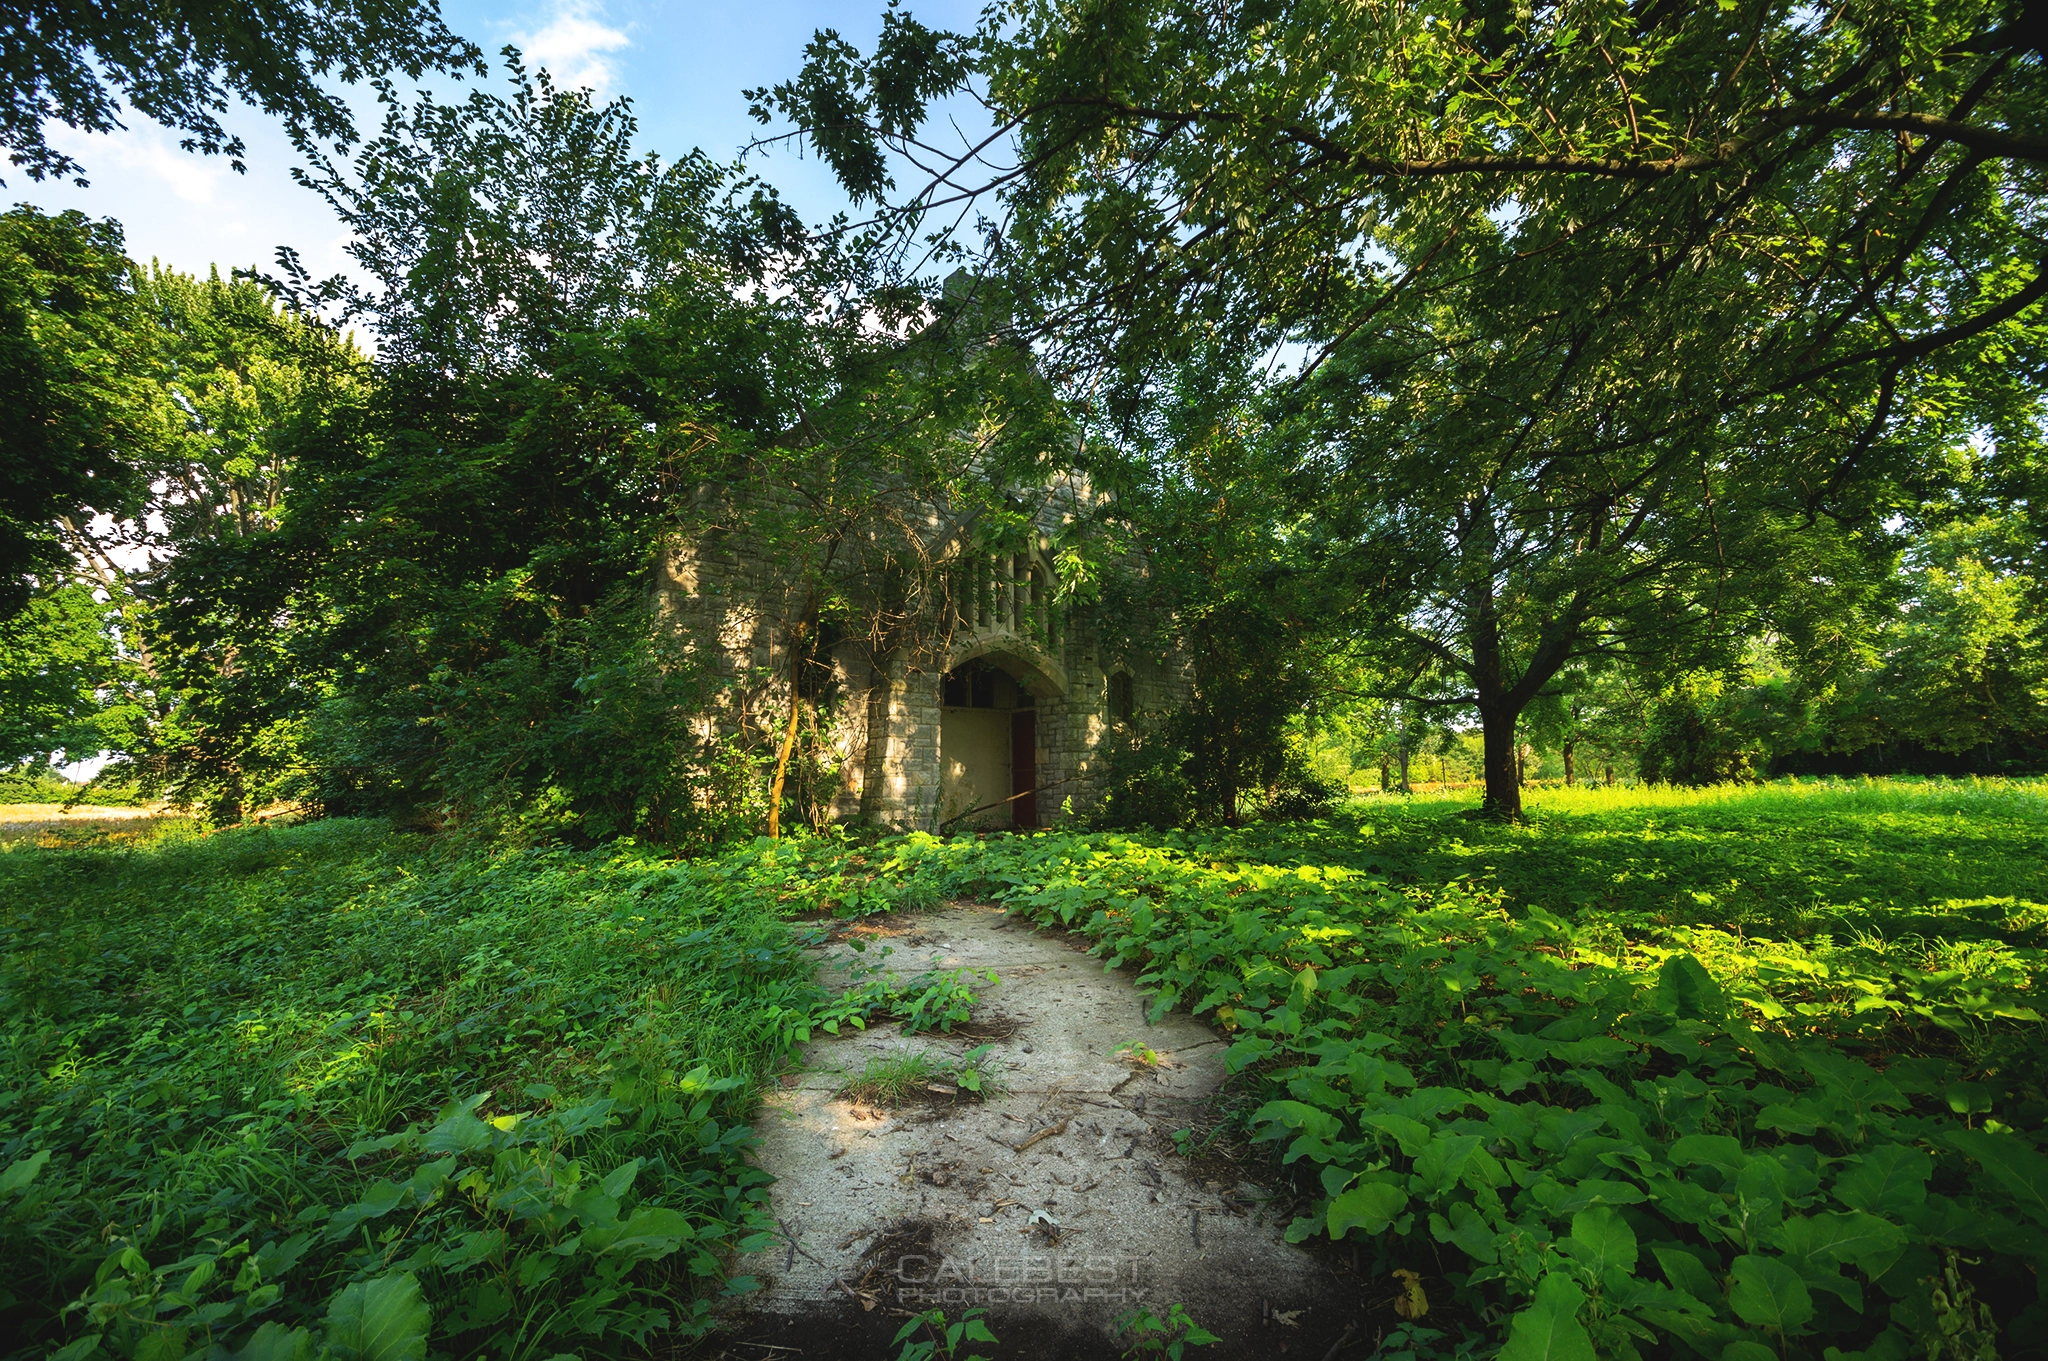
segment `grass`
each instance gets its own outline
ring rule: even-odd
[[[2048,781],[1806,781],[1703,789],[1542,788],[1529,791],[1527,826],[1502,826],[1463,817],[1478,803],[1473,793],[1364,799],[1320,827],[1278,826],[1250,829],[1234,843],[1248,856],[1275,863],[1341,864],[1405,884],[1438,885],[1465,879],[1501,889],[1510,902],[1566,915],[1595,914],[1641,923],[1684,923],[1805,936],[1823,932],[1931,930],[1951,934],[2000,935],[2003,917],[2048,907]]]
[[[2017,1357],[2041,1353],[2048,1320],[2048,1081],[2041,930],[2048,804],[2038,783],[1792,785],[1711,791],[1546,791],[1531,799],[1531,825],[1501,828],[1463,818],[1473,798],[1373,800],[1321,822],[1139,835],[1054,833],[977,842],[906,838],[892,854],[935,893],[980,895],[1087,938],[1109,964],[1133,967],[1159,1009],[1183,1005],[1231,1034],[1246,1135],[1273,1149],[1301,1198],[1289,1237],[1356,1243],[1373,1273],[1409,1272],[1426,1285],[1437,1348],[1527,1359],[1696,1355],[1723,1361]]]
[[[36,1357],[59,1345],[148,1358],[247,1339],[265,1324],[337,1345],[335,1311],[349,1288],[424,1292],[443,1354],[535,1355],[588,1347],[611,1351],[661,1330],[703,1331],[729,1248],[760,1224],[742,1119],[759,1080],[804,1035],[819,996],[802,940],[725,865],[675,866],[632,853],[496,852],[335,821],[201,836],[175,823],[149,839],[53,851],[15,842],[0,850],[0,1109],[0,1175],[1,1353]]]
[[[929,1049],[870,1056],[863,1071],[845,1084],[837,1094],[859,1104],[893,1110],[935,1095],[950,1098],[963,1095],[984,1101],[1003,1092],[999,1061],[989,1057],[990,1045],[979,1045],[960,1057]]]
[[[1248,1102],[1243,1133],[1281,1157],[1302,1198],[1295,1236],[1352,1240],[1384,1270],[1421,1273],[1443,1349],[1551,1337],[1560,1356],[1702,1355],[1718,1361],[1978,1355],[1988,1306],[2001,1355],[2030,1355],[2048,1331],[2036,1281],[2048,1279],[2048,1067],[2040,1014],[2048,895],[2048,790],[2029,782],[1809,783],[1708,791],[1535,790],[1526,827],[1472,822],[1473,794],[1367,799],[1322,822],[1149,834],[797,839],[681,864],[640,851],[515,850],[343,821],[200,834],[189,822],[143,819],[0,838],[0,1332],[0,1356],[181,1357],[210,1350],[347,1355],[365,1319],[395,1320],[448,1356],[628,1355],[706,1330],[731,1252],[764,1225],[744,1121],[761,1083],[811,1031],[891,1016],[913,1031],[962,1023],[979,980],[959,970],[869,980],[836,999],[814,986],[806,920],[984,897],[1078,932],[1167,1006],[1187,1006],[1229,1033]],[[953,1061],[931,1050],[870,1066],[847,1090],[879,1105],[937,1081],[992,1083],[984,1046]]]

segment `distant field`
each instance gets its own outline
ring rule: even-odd
[[[190,819],[158,807],[92,806],[80,805],[67,809],[62,804],[0,804],[0,843],[29,842],[51,849],[97,844],[108,845],[149,841],[170,824],[188,824]]]
[[[1237,838],[1247,852],[1295,863],[1343,864],[1420,885],[1466,878],[1499,886],[1511,903],[1572,915],[1609,914],[1646,923],[1698,923],[1803,936],[1819,931],[1958,929],[1988,908],[2039,908],[2048,903],[2048,781],[1873,781],[1784,782],[1694,790],[1663,788],[1537,788],[1527,792],[1528,826],[1510,827],[1472,820],[1477,793],[1368,797],[1319,827],[1279,825],[1249,829]]]

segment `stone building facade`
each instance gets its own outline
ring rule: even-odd
[[[827,634],[806,639],[819,575],[798,550],[772,549],[742,531],[708,531],[676,547],[659,574],[664,615],[719,682],[724,701],[706,720],[705,737],[738,735],[759,750],[773,748],[788,717],[793,642],[803,649],[801,730],[836,772],[824,817],[906,829],[943,830],[1047,827],[1091,810],[1101,797],[1108,750],[1135,738],[1188,701],[1193,675],[1155,619],[1133,619],[1108,606],[1063,602],[1050,543],[1073,514],[1079,491],[1068,485],[1038,506],[1032,542],[1002,553],[962,547],[972,540],[935,509],[920,522],[926,570],[914,592],[862,588],[857,552],[838,585],[854,602],[851,620]]]

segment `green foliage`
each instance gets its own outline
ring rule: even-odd
[[[1128,1339],[1124,1353],[1125,1357],[1164,1358],[1168,1361],[1182,1361],[1187,1348],[1213,1344],[1221,1341],[1189,1316],[1183,1304],[1175,1301],[1164,1319],[1145,1306],[1117,1322],[1115,1330],[1118,1337]]]
[[[1699,677],[1674,688],[1650,704],[1648,722],[1636,754],[1641,777],[1653,783],[1702,786],[1759,779],[1768,765],[1769,756],[1765,743],[1741,710],[1740,695],[1731,694],[1712,677]]]
[[[971,1361],[990,1361],[978,1352],[962,1356],[959,1349],[965,1342],[996,1344],[998,1340],[985,1323],[985,1310],[972,1308],[965,1311],[959,1320],[949,1324],[943,1311],[936,1309],[913,1315],[895,1335],[893,1342],[904,1344],[895,1361]],[[923,1339],[914,1337],[921,1330],[927,1335]]]
[[[835,1035],[843,1022],[864,1029],[869,1018],[880,1015],[899,1021],[905,1035],[936,1029],[949,1034],[954,1024],[968,1021],[976,996],[972,986],[978,982],[994,984],[1000,981],[992,969],[931,969],[907,980],[885,969],[880,961],[856,970],[857,982],[819,1013],[822,1027]],[[886,946],[881,953],[885,960],[892,948]]]
[[[136,788],[111,781],[82,784],[66,779],[46,767],[27,766],[0,773],[0,804],[39,804],[101,806],[136,806],[145,800]]]
[[[161,437],[159,405],[151,383],[133,272],[118,223],[91,221],[76,211],[49,217],[23,205],[0,215],[0,618],[17,612],[29,598],[32,580],[60,577],[69,565],[69,546],[58,536],[60,519],[80,527],[95,514],[127,515],[141,503],[143,488],[138,462]]]
[[[369,697],[356,690],[333,697],[313,718],[308,755],[321,771],[323,801],[333,807],[376,807],[419,787],[438,795],[441,812],[472,824],[499,825],[531,840],[560,835],[586,844],[627,834],[666,843],[717,844],[753,829],[762,810],[757,761],[741,749],[700,736],[697,727],[714,691],[680,636],[658,627],[652,608],[627,589],[585,614],[553,623],[537,641],[503,640],[472,669],[437,666],[415,694]],[[379,705],[404,703],[413,722],[393,725]]]
[[[92,586],[74,581],[34,593],[20,612],[0,621],[0,767],[44,761],[61,751],[83,758],[134,744],[142,715],[125,686],[136,679],[136,668],[117,649],[118,608],[96,597]]]
[[[82,176],[83,166],[45,141],[45,126],[55,120],[80,131],[106,133],[121,127],[122,105],[184,133],[184,148],[229,156],[239,172],[245,144],[217,121],[233,95],[281,119],[297,135],[353,141],[353,122],[345,101],[323,85],[330,76],[351,83],[395,68],[416,79],[432,68],[482,71],[479,51],[447,29],[434,0],[358,0],[315,7],[302,0],[254,0],[233,7],[187,3],[163,4],[142,14],[115,15],[37,0],[15,12],[11,62],[0,85],[0,148],[33,179]]]
[[[1626,1356],[1651,1345],[1720,1358],[1752,1345],[1777,1355],[1979,1347],[1981,1300],[2011,1330],[2040,1315],[2032,1270],[2048,1215],[2048,1159],[2032,1134],[2048,1111],[2048,1074],[2039,1063],[2042,952],[2031,937],[2038,910],[2007,908],[2010,945],[1972,939],[1976,919],[1958,910],[1948,942],[1929,903],[1919,960],[1875,937],[1775,939],[1664,917],[1585,912],[1575,921],[1464,880],[1398,889],[1316,852],[1356,844],[1331,830],[1258,827],[1234,835],[1182,834],[1146,841],[1103,834],[924,844],[917,873],[1089,936],[1107,963],[1135,965],[1158,1010],[1183,1004],[1236,1034],[1227,1062],[1265,1100],[1245,1113],[1249,1134],[1288,1166],[1313,1205],[1288,1234],[1358,1240],[1387,1263],[1441,1255],[1457,1310],[1505,1320],[1506,1350],[1518,1357]],[[1888,793],[1889,804],[2022,801],[2039,828],[2038,793]],[[1810,811],[1860,798],[1853,790],[1798,794]],[[1976,1263],[1944,1279],[1945,1253]],[[1801,843],[1779,853],[1796,865],[1811,851]],[[1682,804],[1659,819],[1683,828]],[[1871,904],[1865,922],[1897,919]]]
[[[214,1346],[283,1357],[420,1354],[425,1310],[436,1354],[624,1353],[660,1330],[704,1331],[731,1251],[764,1225],[744,1118],[756,1081],[807,1036],[823,994],[754,852],[691,866],[617,853],[521,852],[427,842],[364,823],[338,821],[194,837],[173,827],[153,843],[120,849],[0,850],[0,1033],[5,1037],[4,1103],[0,1103],[0,1250],[12,1267],[0,1313],[9,1336],[45,1347],[99,1337],[105,1353],[144,1358]]]
[[[840,1093],[856,1101],[892,1108],[904,1105],[940,1083],[985,1099],[1002,1091],[999,1060],[989,1058],[993,1045],[975,1046],[956,1058],[934,1049],[871,1056],[862,1072],[848,1080]]]

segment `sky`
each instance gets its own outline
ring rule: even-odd
[[[496,51],[510,41],[563,82],[630,98],[641,124],[640,146],[672,160],[699,146],[716,159],[730,158],[763,129],[749,118],[741,91],[794,77],[814,30],[831,27],[867,51],[879,29],[884,0],[748,0],[744,3],[638,3],[633,0],[534,0],[530,3],[490,4],[443,0],[447,23],[495,59],[487,84],[503,87]],[[0,203],[29,203],[48,212],[75,209],[123,223],[131,257],[203,275],[207,268],[270,267],[276,246],[293,246],[316,278],[346,268],[345,234],[323,201],[289,177],[297,157],[286,135],[254,109],[241,109],[224,121],[248,143],[247,174],[235,174],[225,159],[180,151],[176,133],[134,117],[125,131],[100,137],[50,127],[47,139],[85,165],[90,185],[85,190],[8,175]],[[809,221],[822,221],[847,206],[823,163],[787,148],[749,162]],[[929,26],[969,29],[979,14],[980,0],[913,0],[906,7]],[[472,84],[436,75],[423,84],[452,101]],[[375,131],[374,104],[358,101],[358,131]]]

